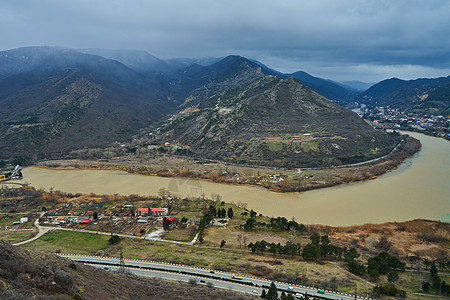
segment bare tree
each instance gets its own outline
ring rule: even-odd
[[[296,243],[297,241],[297,230],[295,228],[291,227],[290,230],[290,235],[289,239],[291,243]]]
[[[242,235],[240,234],[237,235],[237,240],[239,244],[240,249],[242,246]]]
[[[222,198],[223,197],[218,194],[214,193],[211,194],[211,199],[216,202],[216,203],[221,201]]]

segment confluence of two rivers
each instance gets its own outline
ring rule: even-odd
[[[450,222],[450,141],[411,132],[410,135],[420,140],[423,147],[419,153],[402,163],[400,167],[373,180],[342,185],[335,187],[296,193],[278,193],[255,187],[213,183],[199,180],[191,180],[180,178],[169,178],[131,174],[122,171],[102,170],[55,170],[36,167],[28,167],[23,170],[24,180],[37,188],[52,189],[74,193],[116,194],[127,195],[133,194],[148,195],[157,195],[161,187],[181,196],[194,196],[220,194],[225,202],[240,202],[248,204],[248,208],[271,217],[283,216],[290,219],[294,216],[296,221],[305,224],[319,224],[339,226],[396,221],[404,221],[420,218]]]

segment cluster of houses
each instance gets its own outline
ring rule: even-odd
[[[117,224],[127,224],[140,223],[145,224],[150,222],[154,224],[155,223],[162,220],[164,217],[171,222],[172,225],[176,225],[178,219],[173,217],[168,217],[169,209],[157,207],[155,208],[141,207],[134,209],[133,205],[127,205],[117,204],[114,208],[108,209],[104,209],[103,204],[99,204],[95,207],[92,203],[88,205],[84,205],[77,210],[69,209],[69,205],[65,205],[57,210],[46,212],[39,222],[44,225],[69,226],[73,226],[78,224],[85,225],[105,221],[111,221]]]
[[[406,113],[402,112],[398,109],[382,107],[376,107],[372,109],[364,108],[364,115],[365,121],[374,126],[388,128],[395,128],[409,130],[425,131],[437,136],[445,138],[450,140],[450,118],[440,115],[421,115],[410,112]]]
[[[10,220],[16,220],[14,221],[13,221],[12,225],[16,225],[23,224],[29,222],[29,218],[27,217],[20,217],[18,220],[17,217],[13,214],[8,214],[4,216],[5,219]],[[8,227],[7,225],[6,228]]]

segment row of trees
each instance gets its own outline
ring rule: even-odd
[[[299,231],[306,231],[306,227],[302,224],[300,224],[293,220],[289,221],[283,217],[271,218],[269,223],[257,221],[256,217],[256,213],[252,214],[252,210],[250,213],[250,218],[247,219],[245,224],[241,225],[245,230],[254,230],[259,228],[266,229],[284,231],[294,230]]]
[[[224,217],[228,216],[228,218],[232,218],[234,214],[233,210],[230,206],[226,212],[225,208],[221,208],[215,209],[217,208],[213,205],[210,205],[208,212],[211,216],[216,217],[216,216],[220,218],[220,217]]]
[[[318,261],[322,258],[327,257],[333,257],[337,259],[343,259],[348,262],[353,261],[360,255],[353,247],[349,249],[336,246],[331,244],[327,235],[321,236],[317,233],[314,233],[310,238],[311,242],[304,246],[300,243],[293,243],[289,241],[284,245],[272,243],[268,243],[267,241],[263,240],[248,244],[248,247],[254,252],[258,252],[262,253],[267,251],[275,255],[283,255],[292,256],[301,255],[305,260],[314,261]]]

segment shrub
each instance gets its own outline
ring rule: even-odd
[[[83,300],[83,297],[78,293],[74,293],[76,294],[73,294],[72,298],[75,300]]]
[[[376,294],[380,295],[382,294],[390,296],[396,296],[404,298],[406,297],[406,292],[395,287],[394,286],[393,284],[387,283],[389,284],[379,285],[378,285],[373,288],[373,292]]]
[[[54,277],[56,283],[67,286],[71,285],[73,282],[73,280],[70,274],[65,272],[65,271],[58,269],[59,270],[56,270]]]

